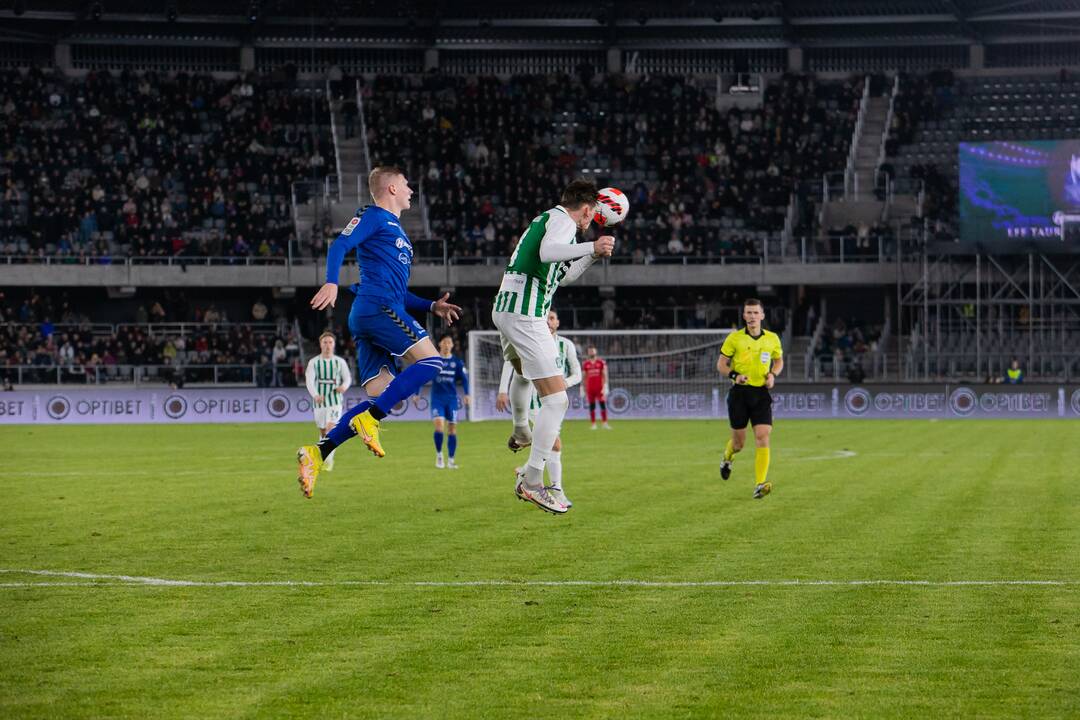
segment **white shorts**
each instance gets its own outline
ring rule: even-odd
[[[492,312],[493,323],[499,331],[504,360],[520,360],[522,377],[532,380],[563,375],[563,371],[558,367],[558,350],[554,339],[547,325],[546,318],[525,316],[517,313],[505,312]]]
[[[343,407],[341,404],[332,406],[317,406],[313,407],[315,423],[320,429],[335,425],[340,421],[343,411]]]

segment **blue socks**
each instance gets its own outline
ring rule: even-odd
[[[359,403],[343,415],[341,419],[319,444],[324,458],[338,446],[356,435],[350,425],[350,421],[355,417],[371,407],[371,402],[366,400]]]
[[[457,438],[456,434],[450,434],[447,439],[448,443],[448,454],[450,458],[454,458],[456,451],[457,442]]]
[[[431,357],[418,361],[397,376],[374,402],[362,401],[345,413],[337,424],[318,445],[324,459],[337,447],[356,435],[350,425],[352,419],[370,408],[374,417],[379,420],[387,416],[392,408],[415,393],[425,384],[434,378],[442,368],[443,364],[441,357]],[[436,449],[441,451],[442,433],[435,433]],[[456,440],[452,436],[450,440],[450,455],[453,456]]]
[[[415,363],[406,369],[391,382],[380,396],[375,400],[372,415],[378,420],[386,417],[397,404],[415,394],[422,386],[430,381],[439,373],[443,366],[442,358],[436,356],[423,359]]]

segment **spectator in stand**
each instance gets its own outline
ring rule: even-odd
[[[1018,359],[1013,358],[1002,379],[1002,382],[1015,385],[1024,383],[1024,372]]]
[[[392,158],[424,176],[432,229],[440,241],[445,235],[455,260],[507,255],[534,209],[582,169],[604,167],[613,175],[633,173],[655,178],[636,183],[630,192],[633,211],[619,235],[622,251],[639,261],[699,255],[757,256],[761,251],[752,232],[782,229],[789,196],[798,180],[843,168],[863,82],[823,83],[809,76],[787,75],[767,89],[764,107],[719,112],[709,96],[711,86],[691,78],[664,76],[517,76],[507,79],[431,75],[380,77],[364,90],[372,159]],[[522,97],[536,98],[536,103],[515,102]],[[755,212],[744,216],[739,210],[750,206]]]
[[[293,224],[287,200],[293,179],[311,176],[310,157],[325,157],[330,151],[329,134],[306,132],[313,120],[323,129],[329,124],[325,102],[313,110],[308,96],[269,87],[257,87],[251,80],[219,81],[207,76],[91,72],[79,81],[33,69],[26,73],[0,70],[0,108],[32,108],[30,115],[0,111],[0,136],[5,139],[0,171],[0,249],[38,255],[68,255],[78,258],[123,254],[159,257],[252,251],[249,245],[234,243],[234,235],[266,238],[270,254],[282,254]],[[266,195],[275,204],[276,212],[251,212]]]

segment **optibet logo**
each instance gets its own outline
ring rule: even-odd
[[[55,420],[62,420],[67,417],[71,409],[71,405],[67,397],[63,396],[53,396],[47,401],[46,410],[49,416]]]
[[[853,388],[846,393],[844,397],[844,406],[848,413],[854,415],[863,415],[870,409],[871,403],[871,396],[869,392],[861,388]]]
[[[631,395],[624,389],[618,388],[609,393],[607,400],[607,408],[614,414],[623,414],[630,408],[631,402]]]
[[[272,417],[279,418],[283,417],[289,412],[291,405],[289,400],[284,394],[274,394],[267,400],[267,410]]]
[[[1072,394],[1070,400],[1070,405],[1073,413],[1080,416],[1080,389],[1076,389]]]
[[[163,404],[163,409],[167,417],[174,419],[179,419],[186,415],[188,408],[187,400],[183,396],[174,394],[167,397]]]
[[[968,416],[973,414],[976,410],[978,406],[978,399],[976,393],[969,388],[961,387],[953,391],[949,397],[949,407],[952,412],[959,416]]]

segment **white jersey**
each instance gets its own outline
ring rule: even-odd
[[[582,371],[577,352],[576,347],[572,341],[555,335],[554,340],[558,350],[557,365],[562,372],[568,389],[580,383],[582,379]],[[508,394],[510,384],[514,371],[513,366],[510,361],[505,361],[502,370],[498,392]],[[540,408],[540,400],[534,387],[531,397],[530,409],[534,410]]]
[[[312,397],[322,398],[322,407],[333,407],[342,405],[343,400],[342,393],[338,391],[339,386],[347,389],[351,384],[351,375],[347,362],[342,358],[335,355],[330,358],[323,358],[320,354],[308,361],[305,376],[307,390]]]

